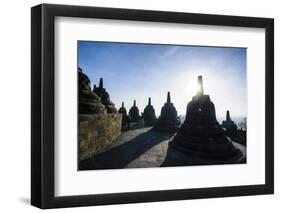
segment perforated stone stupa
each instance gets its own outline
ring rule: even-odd
[[[237,125],[235,123],[231,118],[230,116],[230,112],[228,110],[226,113],[226,120],[223,121],[221,125],[226,131],[227,136],[231,138],[234,141],[238,143],[246,145],[247,136],[246,131],[246,129],[238,129]]]
[[[133,106],[130,108],[129,113],[130,121],[133,122],[137,122],[140,118],[139,110],[137,106],[136,105],[136,100],[134,100]]]
[[[118,112],[124,115],[127,115],[127,111],[125,107],[124,106],[124,102],[122,102],[122,106],[119,108]]]
[[[87,75],[83,73],[81,68],[78,68],[79,88],[79,159],[80,161],[88,158],[103,150],[106,146],[112,143],[121,133],[121,127],[122,115],[118,113],[107,113],[107,109],[102,103],[100,97],[92,91],[90,86],[91,82]]]
[[[102,104],[105,105],[107,112],[108,113],[117,113],[117,109],[115,107],[114,103],[110,100],[110,96],[109,94],[103,86],[103,80],[104,79],[100,78],[99,87],[94,86],[93,92],[97,94],[101,99]]]
[[[151,99],[149,96],[148,105],[145,107],[143,115],[144,117],[144,122],[145,126],[153,126],[155,124],[156,118],[154,107],[151,104]]]
[[[226,159],[233,158],[237,159],[241,157],[241,151],[234,146],[230,138],[226,137],[225,132],[218,122],[216,118],[215,106],[210,99],[209,95],[205,95],[203,89],[203,81],[202,76],[198,76],[198,81],[199,89],[197,93],[187,105],[186,116],[184,123],[181,126],[179,130],[173,139],[169,144],[173,148],[175,148],[183,152],[190,154],[207,158],[217,158]]]
[[[101,100],[99,96],[94,93],[91,89],[90,85],[90,81],[87,75],[84,74],[81,68],[78,68],[79,88],[79,114],[105,114],[106,112],[105,106],[101,103]]]
[[[118,112],[122,114],[122,130],[125,130],[129,128],[129,124],[130,120],[128,115],[127,112],[126,108],[124,106],[124,102],[122,102],[122,106],[119,108]]]
[[[161,113],[154,127],[156,130],[163,131],[172,132],[177,131],[178,128],[180,124],[180,121],[178,117],[177,111],[172,102],[171,101],[170,92],[168,92],[167,97],[167,101],[161,109]]]

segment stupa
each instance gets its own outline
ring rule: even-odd
[[[227,110],[226,115],[226,120],[222,122],[221,126],[227,130],[237,130],[237,126],[234,121],[231,120],[233,119],[231,119],[229,110]]]
[[[173,132],[178,130],[179,124],[180,126],[180,121],[178,117],[177,111],[172,102],[171,103],[170,92],[168,92],[167,97],[167,101],[161,109],[161,113],[160,116],[154,126],[154,129],[161,131]]]
[[[223,121],[221,125],[226,131],[226,135],[234,141],[241,144],[246,145],[247,136],[246,134],[246,130],[240,129],[238,129],[237,125],[235,123],[231,118],[230,115],[230,113],[227,109],[226,116],[226,120]]]
[[[125,107],[124,106],[124,102],[122,102],[122,106],[119,108],[118,112],[124,115],[127,115],[127,111]]]
[[[94,86],[93,92],[95,92],[101,99],[102,104],[105,105],[107,112],[108,113],[117,113],[117,109],[116,109],[114,104],[110,99],[109,93],[106,90],[103,86],[103,80],[104,79],[100,78],[99,87]]]
[[[151,104],[151,99],[149,96],[148,105],[145,107],[143,115],[144,119],[144,122],[145,126],[153,126],[155,124],[156,118],[154,107]]]
[[[133,106],[130,108],[129,113],[130,121],[133,122],[137,122],[140,118],[139,110],[137,106],[136,105],[136,100],[134,100]]]
[[[203,89],[203,81],[202,76],[198,76],[198,84],[199,88],[197,93],[188,104],[186,112],[186,117],[184,122],[177,133],[169,144],[172,148],[176,148],[180,151],[197,156],[208,158],[215,158],[230,159],[237,158],[241,157],[241,151],[234,146],[230,138],[226,137],[224,129],[221,127],[216,118],[215,106],[211,101],[209,95],[205,95]]]
[[[91,92],[90,81],[87,75],[83,73],[83,72],[81,68],[78,68],[79,88],[79,114],[105,114],[106,112],[105,106],[103,105],[99,96],[92,91]]]
[[[118,112],[122,114],[122,130],[125,130],[129,128],[129,124],[130,120],[128,115],[127,112],[126,108],[124,106],[124,102],[122,102],[122,106],[119,108]]]

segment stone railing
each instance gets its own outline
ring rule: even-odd
[[[105,147],[112,143],[121,133],[122,118],[122,114],[116,113],[112,113],[108,114],[85,114],[79,115],[79,160],[83,160],[103,151]]]

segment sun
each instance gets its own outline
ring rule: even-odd
[[[211,75],[209,70],[205,69],[194,69],[194,70],[187,72],[183,72],[183,74],[179,76],[178,75],[177,82],[178,83],[176,83],[178,91],[181,91],[184,96],[191,98],[195,95],[196,95],[199,89],[198,80],[198,76],[202,76],[203,80],[203,88],[205,93],[209,91],[210,89],[210,82],[212,86],[212,84],[216,84],[215,80]]]

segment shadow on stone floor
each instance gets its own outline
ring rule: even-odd
[[[246,163],[246,159],[245,152],[243,155],[242,151],[238,156],[236,156],[233,158],[224,159],[216,158],[205,158],[198,156],[193,155],[191,154],[187,154],[178,150],[174,148],[169,145],[167,151],[166,157],[160,167],[182,166],[189,166],[210,165],[231,164],[239,164]]]
[[[123,168],[131,162],[159,143],[172,137],[173,133],[168,133],[158,132],[152,129],[148,130],[148,131],[138,135],[136,137],[129,141],[111,149],[102,153],[96,155],[88,159],[84,160],[79,163],[79,170],[105,169],[114,169]]]
[[[145,123],[141,122],[136,123],[138,122],[134,123],[131,123],[130,126],[127,131],[130,131],[140,129],[145,128],[144,124]]]

